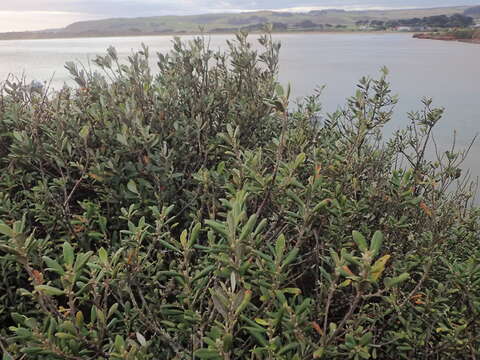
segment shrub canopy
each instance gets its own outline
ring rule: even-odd
[[[171,53],[158,56],[158,74],[149,69],[147,47],[122,62],[113,48],[95,61],[99,70],[92,73],[72,63],[66,65],[78,85],[55,92],[11,80],[4,83],[0,103],[0,347],[4,360],[19,359],[385,359],[455,359],[480,357],[480,297],[479,210],[470,206],[473,192],[459,167],[467,152],[447,151],[432,161],[425,158],[435,124],[441,119],[443,111],[424,98],[422,111],[409,113],[410,125],[384,141],[380,129],[391,119],[396,101],[390,90],[385,69],[378,79],[363,78],[342,111],[320,117],[319,93],[296,105],[289,104],[289,91],[277,83],[279,45],[266,34],[255,47],[240,33],[224,52],[210,50],[202,37],[187,43],[175,39]]]

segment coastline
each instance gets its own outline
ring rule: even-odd
[[[0,33],[0,41],[44,40],[86,39],[103,38],[119,38],[152,37],[170,37],[197,36],[234,35],[235,32],[226,31],[224,32],[205,32],[203,33],[196,31],[190,32],[173,32],[151,33],[104,33],[92,34],[78,33],[74,34],[62,33],[29,33],[22,36],[18,33]],[[473,44],[480,44],[480,39],[476,38],[472,39],[460,39],[450,35],[442,34],[421,33],[410,31],[378,30],[320,30],[299,30],[297,31],[274,31],[271,35],[322,35],[361,34],[372,34],[383,35],[402,34],[411,35],[414,39],[427,40],[435,40],[459,42]],[[264,34],[261,31],[252,31],[248,34],[253,35]],[[12,37],[7,36],[12,34]]]
[[[82,34],[43,34],[40,36],[15,36],[9,37],[4,35],[10,34],[8,33],[0,34],[0,41],[38,40],[82,39],[99,38],[115,38],[138,37],[156,37],[161,36],[165,37],[198,36],[204,35],[208,36],[215,35],[234,35],[236,32],[207,32],[203,33],[199,32],[168,32],[164,33],[150,33],[134,34],[124,33]],[[414,32],[406,31],[391,31],[385,30],[375,31],[349,30],[341,31],[337,30],[327,31],[323,31],[315,30],[311,31],[305,30],[300,30],[298,31],[280,31],[272,32],[272,35],[283,35],[294,34],[305,35],[332,34],[336,35],[343,34],[377,34],[381,35],[392,34],[415,34]],[[258,31],[253,31],[248,34],[261,34],[264,32]]]
[[[423,40],[433,40],[442,41],[459,42],[473,44],[480,44],[480,38],[465,39],[457,38],[451,35],[444,34],[440,34],[436,35],[437,34],[422,33],[418,33],[413,35],[413,38]]]

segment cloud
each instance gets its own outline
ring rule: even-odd
[[[25,0],[21,1],[0,1],[0,11],[58,11],[94,14],[106,16],[136,16],[178,14],[187,14],[209,12],[253,10],[260,9],[304,9],[341,8],[348,9],[424,7],[477,4],[479,0]]]
[[[91,14],[78,12],[58,11],[38,11],[40,10],[28,11],[0,10],[0,32],[21,31],[25,31],[40,30],[63,27],[77,21],[86,20],[92,20],[102,18],[102,16]]]

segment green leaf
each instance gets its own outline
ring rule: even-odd
[[[94,252],[90,251],[86,253],[81,253],[76,256],[76,260],[74,266],[74,270],[75,272],[79,272],[86,264],[90,258],[93,254],[93,253]]]
[[[257,226],[255,230],[253,235],[255,236],[257,235],[264,230],[268,223],[268,221],[267,219],[263,219]]]
[[[212,220],[205,220],[205,224],[211,228],[213,230],[226,238],[230,237],[229,236],[228,231],[227,233],[226,227],[222,224],[216,221]]]
[[[386,287],[389,288],[390,288],[403,282],[409,279],[410,275],[408,273],[404,273],[394,278],[386,278],[384,281]]]
[[[17,140],[17,141],[22,142],[24,141],[23,132],[17,131],[16,130],[12,132],[13,137]]]
[[[345,337],[345,343],[348,347],[353,348],[357,345],[356,341],[353,335],[351,334],[347,334]]]
[[[126,136],[122,134],[117,134],[116,137],[117,141],[121,143],[122,145],[127,146],[128,146],[128,142]]]
[[[371,242],[370,246],[370,250],[372,253],[374,257],[379,253],[384,237],[381,231],[376,231],[373,236]]]
[[[245,226],[243,228],[239,239],[240,241],[244,241],[252,232],[257,221],[257,216],[258,215],[254,214],[252,215],[251,215]]]
[[[215,310],[217,310],[226,320],[228,317],[228,309],[225,303],[223,302],[221,297],[214,293],[212,293],[212,299]]]
[[[263,326],[267,327],[269,326],[269,322],[266,320],[259,318],[255,318],[255,322]]]
[[[223,351],[226,352],[230,351],[232,346],[233,340],[233,336],[230,334],[225,334],[223,338]]]
[[[47,295],[56,296],[64,295],[64,291],[60,289],[51,286],[45,285],[39,285],[34,288],[37,290],[46,293]]]
[[[73,248],[70,243],[66,242],[63,245],[63,256],[65,264],[69,266],[70,267],[72,267],[74,262],[74,252]]]
[[[187,230],[183,230],[180,237],[180,243],[184,249],[187,249],[188,232]]]
[[[368,332],[361,337],[360,342],[359,340],[360,345],[364,346],[370,344],[372,340],[373,336],[374,335],[370,332]]]
[[[195,350],[194,356],[199,358],[202,359],[219,359],[221,358],[219,354],[216,350],[206,349],[200,349],[196,351]]]
[[[1,224],[0,222],[0,234],[2,234],[12,238],[14,237],[14,231],[9,226],[2,222]]]
[[[96,306],[92,306],[90,312],[90,319],[93,324],[96,321],[97,317],[97,313]]]
[[[14,255],[21,256],[22,254],[21,252],[11,247],[5,245],[1,245],[0,243],[0,250],[5,252],[6,253],[12,254]]]
[[[84,140],[87,139],[88,135],[89,135],[90,129],[89,125],[84,125],[80,131],[79,133],[80,137],[84,139]]]
[[[198,238],[199,234],[201,230],[201,224],[199,223],[197,223],[193,228],[191,232],[188,244],[188,248],[190,248],[194,245]]]
[[[107,319],[105,317],[105,313],[101,310],[97,308],[97,313],[98,321],[100,321],[100,323],[105,324],[107,323]]]
[[[21,327],[14,330],[17,336],[24,339],[29,339],[33,337],[32,331],[28,329],[22,328]]]
[[[180,249],[176,248],[175,246],[164,240],[161,240],[160,238],[159,243],[160,243],[168,249],[169,249],[175,252],[182,253]]]
[[[194,282],[204,277],[214,270],[217,266],[215,265],[210,265],[196,275],[192,280],[192,282]]]
[[[75,319],[76,317],[76,323],[77,327],[82,327],[84,323],[84,317],[83,312],[79,311],[76,314]]]
[[[78,338],[74,335],[67,333],[62,332],[58,332],[54,335],[57,337],[61,339],[75,339]]]
[[[302,152],[303,153],[298,154],[295,161],[295,167],[297,167],[305,162],[306,158],[306,154]]]
[[[322,347],[318,349],[313,353],[313,358],[316,359],[321,359],[323,357],[324,353],[324,351],[325,351],[323,347]]]
[[[21,352],[27,354],[38,354],[44,351],[44,348],[40,347],[30,346],[32,347],[26,347],[21,349]]]
[[[11,317],[14,321],[15,323],[23,325],[28,318],[25,316],[15,312],[13,313],[11,313]]]
[[[280,356],[286,353],[299,347],[299,343],[295,342],[293,342],[284,346],[278,351],[277,356]]]
[[[327,207],[330,202],[330,199],[326,199],[320,202],[314,207],[313,212],[314,213],[316,213],[322,209],[326,207]]]
[[[354,242],[356,243],[359,249],[363,252],[367,251],[368,249],[367,243],[365,238],[361,233],[357,231],[353,231],[352,234]]]
[[[114,346],[116,351],[119,353],[122,353],[124,349],[125,344],[124,340],[120,335],[116,335],[115,340]]]
[[[100,261],[104,264],[108,264],[108,254],[106,250],[102,247],[101,249],[100,247],[98,254]]]
[[[290,264],[294,261],[295,261],[297,257],[299,252],[299,248],[295,248],[291,250],[284,260],[282,264],[282,268]]]
[[[258,342],[259,344],[263,346],[267,346],[268,344],[268,342],[266,338],[263,334],[264,330],[260,330],[254,327],[244,327],[244,329],[248,331]]]
[[[305,203],[301,200],[299,196],[292,191],[290,190],[289,189],[286,193],[286,195],[294,201],[300,208],[304,208],[305,207]],[[299,215],[300,217],[298,218],[303,218],[303,217]]]
[[[301,289],[297,288],[283,288],[285,289],[281,289],[281,293],[282,292],[285,294],[297,295],[301,295],[302,292]]]
[[[119,305],[118,303],[114,303],[110,308],[107,314],[107,318],[111,318],[115,313],[118,309]]]
[[[284,254],[286,240],[284,235],[282,233],[278,238],[276,242],[275,249],[275,255],[277,259],[278,260],[280,260],[283,256],[283,252]]]
[[[245,295],[241,303],[235,312],[236,315],[241,314],[250,302],[252,295],[252,291],[250,290],[246,290],[244,295]]]
[[[135,194],[140,195],[138,190],[137,185],[135,181],[131,179],[128,183],[127,185],[127,189],[131,192]]]
[[[381,258],[375,262],[370,271],[370,276],[373,281],[377,281],[381,276],[385,269],[385,266],[391,256],[390,255],[386,255]]]
[[[59,275],[63,275],[65,272],[62,266],[56,261],[46,256],[43,256],[42,258],[47,265],[48,266],[47,270],[53,271],[59,274]]]

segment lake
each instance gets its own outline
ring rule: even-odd
[[[413,39],[410,34],[373,34],[348,33],[342,34],[284,34],[273,36],[282,42],[280,77],[283,83],[291,82],[294,97],[301,97],[312,93],[315,88],[326,84],[322,99],[325,111],[331,112],[344,103],[346,98],[354,94],[356,81],[364,75],[378,76],[381,66],[388,66],[393,91],[401,97],[394,120],[387,128],[387,132],[406,126],[408,122],[407,112],[420,109],[422,96],[433,97],[435,105],[446,107],[445,117],[436,130],[436,136],[440,147],[445,150],[452,142],[453,130],[458,130],[457,145],[464,148],[480,130],[480,45],[452,42]],[[167,36],[153,37],[103,38],[44,40],[0,41],[0,79],[5,79],[10,72],[16,75],[26,74],[27,79],[46,80],[52,79],[53,86],[58,88],[70,80],[63,66],[66,61],[77,60],[86,64],[98,54],[103,54],[109,45],[115,46],[122,57],[140,48],[142,42],[149,46],[152,53],[169,51],[172,37]],[[474,176],[480,176],[480,141],[472,149],[465,167],[471,168]],[[213,35],[211,39],[211,48],[223,48],[228,35]]]

